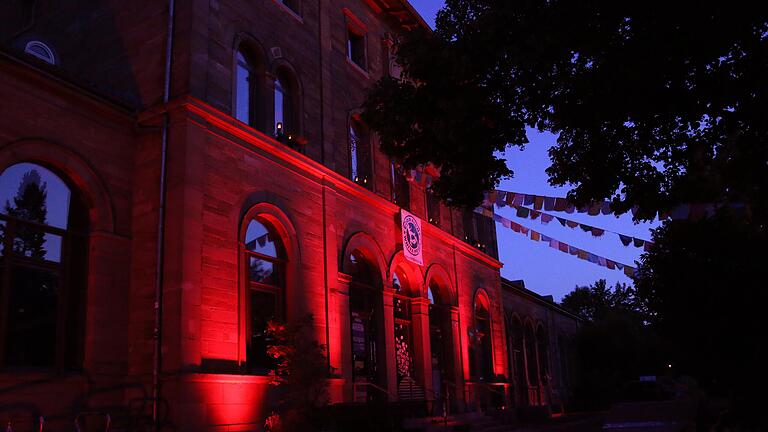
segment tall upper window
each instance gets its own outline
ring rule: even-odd
[[[247,360],[249,371],[257,373],[265,373],[275,368],[274,359],[267,355],[267,351],[272,342],[266,329],[269,321],[284,321],[285,258],[284,249],[279,238],[266,223],[258,219],[252,219],[248,223],[245,235],[244,251],[248,285],[247,300],[248,318],[247,322],[249,339],[247,353]]]
[[[30,163],[20,163],[6,169],[0,176],[0,366],[19,366],[77,368],[81,364],[83,300],[86,283],[87,243],[87,212],[61,179],[46,168]]]
[[[52,50],[45,44],[39,41],[31,41],[26,44],[25,48],[25,52],[41,60],[51,64],[56,64],[55,57]]]
[[[255,128],[259,128],[259,91],[261,87],[262,73],[258,63],[254,55],[244,47],[241,46],[236,53],[236,63],[234,93],[234,114],[237,119]]]
[[[370,140],[366,128],[354,118],[350,120],[349,131],[350,171],[350,176],[353,181],[369,189],[372,189],[372,156]]]
[[[367,71],[366,33],[366,28],[362,22],[347,9],[343,9],[347,19],[347,58],[361,69]]]
[[[405,210],[409,210],[410,204],[410,185],[402,169],[403,168],[393,162],[391,165],[392,189],[392,198],[393,202]]]
[[[428,188],[426,192],[427,210],[427,218],[430,223],[437,226],[440,226],[440,199]]]
[[[300,129],[298,107],[299,103],[298,84],[295,78],[291,72],[285,68],[281,68],[277,71],[274,83],[274,133],[278,140],[292,145],[296,145],[297,135]]]

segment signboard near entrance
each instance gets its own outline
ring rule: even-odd
[[[405,210],[401,209],[401,220],[403,243],[403,251],[406,259],[419,265],[423,265],[423,239],[421,227],[421,220],[417,217]]]

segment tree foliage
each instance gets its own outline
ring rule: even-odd
[[[449,0],[438,15],[435,32],[415,31],[403,36],[397,55],[407,80],[383,79],[374,86],[366,103],[364,117],[380,135],[383,150],[409,166],[431,162],[443,169],[435,190],[455,204],[477,205],[483,191],[491,188],[501,176],[510,174],[503,162],[493,156],[494,151],[525,143],[525,126],[533,126],[558,134],[557,145],[551,149],[552,166],[547,170],[554,185],[574,185],[571,196],[578,204],[605,199],[613,200],[614,210],[626,211],[636,205],[641,209],[640,218],[649,218],[658,210],[670,210],[680,203],[746,203],[765,218],[768,169],[767,125],[763,111],[768,101],[768,13],[765,3],[680,2],[546,1]]]
[[[278,362],[273,383],[282,389],[279,417],[270,417],[271,430],[290,431],[308,431],[317,429],[317,409],[328,403],[327,387],[328,367],[325,354],[325,346],[316,341],[311,334],[313,319],[313,315],[308,315],[287,324],[275,321],[268,321],[266,332],[273,342],[268,349],[268,354]]]
[[[655,332],[650,320],[652,319],[644,302],[631,285],[617,283],[612,290],[608,287],[605,280],[601,279],[589,286],[577,287],[563,298],[562,306],[585,318],[585,322],[580,328],[574,341],[578,360],[578,370],[575,388],[577,402],[587,409],[605,409],[612,402],[627,399],[625,388],[642,375],[656,375],[662,373],[669,361],[666,348]]]
[[[23,174],[16,194],[13,199],[13,203],[6,201],[4,212],[9,216],[20,219],[45,225],[47,217],[47,208],[46,204],[47,194],[47,183],[42,181],[40,175],[37,170],[32,169]],[[16,237],[13,241],[13,249],[14,253],[33,258],[42,259],[46,254],[44,232],[33,228],[25,227],[19,227]]]

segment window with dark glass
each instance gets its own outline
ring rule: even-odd
[[[244,249],[248,286],[247,298],[248,318],[247,322],[248,332],[247,364],[250,371],[256,373],[266,373],[275,368],[274,359],[268,355],[267,351],[273,342],[267,329],[268,323],[272,321],[279,322],[284,320],[284,299],[285,261],[284,250],[279,238],[273,232],[266,223],[253,218],[248,224],[245,236],[245,245]]]
[[[277,0],[281,3],[287,7],[292,11],[298,15],[299,13],[299,0]]]
[[[234,113],[236,118],[254,128],[258,128],[258,92],[260,84],[260,75],[254,56],[247,50],[242,47],[236,52],[236,63],[234,93],[235,91],[235,106]]]
[[[361,251],[356,250],[349,255],[350,273],[351,279],[349,294],[353,381],[356,385],[354,397],[355,401],[370,401],[382,397],[381,392],[374,387],[367,385],[380,386],[385,380],[384,371],[379,365],[380,352],[383,346],[381,326],[383,322],[383,310],[381,292],[381,279],[377,274],[377,269],[369,262]]]
[[[364,32],[355,27],[350,25],[347,30],[347,53],[349,60],[362,69],[367,71],[366,58],[365,36]]]
[[[370,140],[367,131],[360,122],[355,119],[351,119],[349,127],[350,174],[351,179],[362,186],[368,189],[372,189],[373,185],[372,172],[372,154]]]
[[[82,361],[83,325],[87,255],[87,211],[77,197],[59,177],[47,169],[31,163],[20,163],[7,168],[0,176],[0,366],[79,368]]]
[[[393,276],[393,287],[395,291],[393,299],[393,305],[395,325],[394,331],[397,375],[398,383],[398,393],[405,399],[412,399],[414,396],[414,389],[415,383],[413,375],[414,362],[413,361],[413,348],[410,289],[406,284],[406,279],[396,272]]]
[[[405,210],[409,210],[410,200],[410,185],[401,166],[400,166],[392,162],[391,167],[392,189],[392,198],[393,202]]]
[[[493,375],[493,369],[491,343],[492,338],[491,331],[490,314],[488,308],[483,302],[478,300],[475,305],[474,316],[475,327],[471,342],[470,365],[470,373],[473,378],[486,381],[491,380]]]
[[[427,211],[427,216],[428,222],[436,226],[440,227],[440,199],[428,188],[426,193]]]

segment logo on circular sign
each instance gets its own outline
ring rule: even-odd
[[[418,255],[420,250],[421,234],[419,226],[416,220],[413,216],[409,215],[405,217],[403,224],[403,244],[410,254],[414,255]]]

